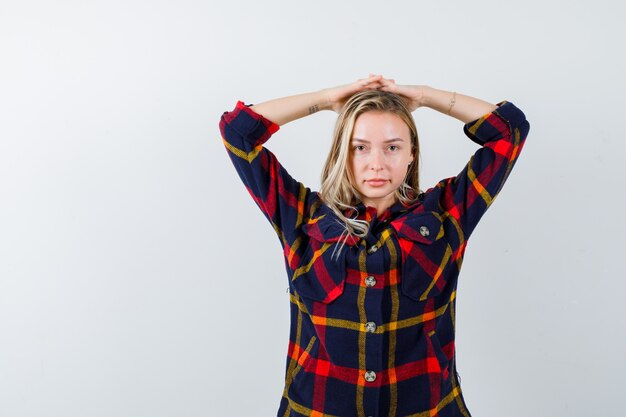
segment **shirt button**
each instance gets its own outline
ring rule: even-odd
[[[379,249],[375,246],[373,246],[367,250],[367,253],[370,254],[376,253],[375,252]]]
[[[365,278],[365,284],[369,287],[373,287],[375,284],[376,286],[376,280],[373,276],[369,276]]]
[[[372,382],[376,380],[376,373],[373,371],[369,371],[365,372],[365,380],[368,382]]]
[[[366,326],[366,331],[370,333],[374,333],[376,329],[377,326],[376,325],[374,322],[367,322],[365,326]]]
[[[429,236],[430,232],[428,227],[424,226],[421,226],[419,229],[420,234],[425,237]]]

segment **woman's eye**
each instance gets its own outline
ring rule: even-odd
[[[364,150],[365,146],[364,148],[364,145],[356,145],[354,148],[355,150],[360,151]]]
[[[396,145],[390,145],[389,148],[391,151],[395,151],[399,149],[400,148]]]

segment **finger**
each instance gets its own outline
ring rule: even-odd
[[[395,85],[385,85],[381,87],[380,90],[390,92],[394,92],[395,94],[398,90]]]
[[[364,81],[362,80],[369,81],[378,80],[382,78],[382,75],[378,75],[370,73],[369,76],[370,77],[359,79],[359,81]]]
[[[380,83],[381,81],[381,79],[375,78],[370,78],[366,80],[365,80],[367,84],[372,83]]]
[[[383,86],[384,85],[377,81],[374,81],[369,83],[364,87],[369,88],[379,88]]]

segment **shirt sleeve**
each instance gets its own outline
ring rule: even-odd
[[[463,131],[470,139],[482,146],[472,156],[462,171],[457,176],[440,181],[432,190],[437,191],[437,199],[449,218],[455,220],[460,227],[465,239],[469,237],[480,219],[497,196],[515,164],[522,149],[529,131],[529,124],[523,112],[511,102],[503,101],[498,103],[494,111],[464,125]]]
[[[264,143],[281,127],[277,124],[250,109],[250,107],[239,100],[233,111],[223,113],[219,124],[223,142],[230,158],[239,176],[255,202],[272,225],[284,246],[289,237],[301,225],[304,214],[309,207],[308,203],[312,196],[311,191],[301,183],[293,179],[279,162],[273,153],[264,147]]]

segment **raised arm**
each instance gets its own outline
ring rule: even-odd
[[[404,97],[410,110],[413,111],[420,107],[427,107],[448,115],[466,123],[473,121],[486,114],[491,112],[497,108],[497,106],[483,100],[454,92],[442,90],[423,85],[396,85],[394,80],[381,78],[380,82],[381,86],[380,90],[389,91],[398,94]]]
[[[463,130],[467,137],[481,146],[471,157],[468,163],[457,176],[444,179],[425,193],[425,204],[429,204],[434,211],[437,205],[447,220],[455,222],[463,232],[454,244],[459,246],[464,244],[485,212],[500,192],[519,156],[529,132],[530,126],[523,112],[512,103],[505,100],[495,105],[473,97],[420,85],[397,85],[391,80],[383,79],[381,89],[399,94],[404,98],[411,110],[424,106],[449,115],[465,123]]]
[[[361,79],[349,84],[317,91],[284,97],[271,100],[252,106],[251,109],[255,112],[281,126],[292,121],[317,112],[321,110],[332,110],[339,112],[349,97],[360,91],[370,89],[376,89],[382,87],[381,81],[383,76],[370,74],[368,78]]]
[[[272,100],[251,106],[239,101],[232,111],[223,113],[220,122],[220,129],[223,142],[237,172],[255,202],[272,225],[283,244],[291,244],[299,227],[316,198],[316,194],[311,192],[305,185],[292,178],[273,153],[265,147],[265,143],[280,129],[280,125],[323,109],[340,110],[347,99],[353,94],[364,89],[379,88],[381,76],[372,76],[350,84]]]
[[[464,123],[468,123],[477,119],[482,116],[495,110],[497,106],[480,99],[457,93],[436,89],[431,87],[425,86],[423,96],[423,106],[439,111],[457,119]]]

